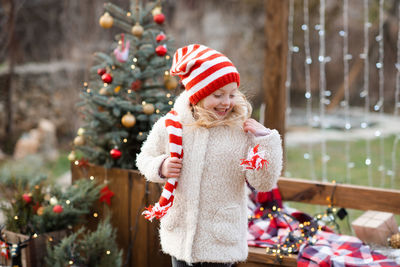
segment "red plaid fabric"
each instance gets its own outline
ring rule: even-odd
[[[174,178],[169,178],[166,183],[163,189],[162,194],[158,202],[154,206],[150,205],[142,214],[146,217],[145,218],[151,221],[155,218],[158,219],[162,218],[167,212],[170,207],[172,206],[174,198],[175,190],[178,184],[178,179]],[[171,157],[183,158],[182,137],[182,125],[179,121],[178,115],[176,111],[172,110],[166,115],[165,125],[168,133],[169,139],[169,148]]]
[[[399,266],[398,264],[382,255],[371,251],[370,247],[362,243],[358,238],[351,236],[341,235],[321,231],[313,237],[317,240],[313,245],[305,244],[300,248],[298,259],[298,267],[329,266],[347,267],[368,266]]]
[[[264,247],[268,247],[272,248],[278,244],[283,244],[290,234],[294,236],[300,236],[301,232],[298,228],[299,224],[308,221],[312,219],[309,215],[290,208],[283,208],[280,192],[277,187],[268,192],[258,192],[253,191],[249,196],[249,214],[248,233],[247,238],[249,246]],[[299,249],[298,262],[298,267],[336,266],[341,267],[372,266],[400,266],[382,255],[374,252],[370,250],[369,246],[364,245],[358,238],[350,236],[340,235],[333,233],[327,228],[322,228],[326,231],[318,231],[313,237],[313,243],[309,242],[303,243],[302,247],[297,247],[295,250]],[[272,208],[276,207],[276,213]]]
[[[275,186],[271,191],[265,192],[257,192],[253,190],[249,197],[250,197],[249,204],[249,215],[250,219],[248,225],[248,234],[247,238],[249,246],[266,247],[270,247],[276,244],[280,244],[286,238],[290,231],[298,228],[299,223],[311,220],[311,217],[294,209],[287,208],[283,209],[281,195],[277,186]],[[270,213],[275,215],[270,218],[266,215]],[[279,213],[277,209],[281,209]],[[300,232],[295,233],[300,235]],[[273,209],[277,210],[275,213]]]

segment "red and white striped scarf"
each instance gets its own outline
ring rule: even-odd
[[[158,202],[154,206],[150,205],[142,214],[146,217],[145,218],[151,221],[155,218],[158,219],[162,218],[167,212],[170,207],[172,206],[174,198],[175,190],[178,184],[178,178],[168,178],[163,190],[160,198]],[[175,110],[171,110],[166,116],[165,124],[169,138],[169,144],[170,156],[172,157],[183,158],[182,137],[182,125],[179,121],[178,115]]]

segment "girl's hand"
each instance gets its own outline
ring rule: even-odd
[[[244,122],[243,127],[244,131],[252,133],[255,137],[264,136],[270,134],[271,130],[267,128],[255,120],[250,118]]]
[[[169,178],[178,178],[180,175],[181,170],[182,166],[182,159],[181,159],[174,157],[172,157],[174,158],[168,157],[163,163],[161,167],[161,173],[164,177]]]

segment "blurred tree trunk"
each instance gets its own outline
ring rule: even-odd
[[[273,0],[267,0],[265,3],[265,12],[266,16],[265,27],[265,34],[266,38],[265,49],[265,65],[263,81],[264,81],[264,103],[266,104],[265,115],[265,125],[269,128],[277,129],[281,135],[284,142],[285,126],[286,96],[285,84],[286,78],[286,65],[288,46],[288,0],[283,0],[279,1]]]
[[[15,61],[16,48],[15,33],[16,9],[15,3],[13,0],[9,0],[7,4],[9,12],[7,24],[6,28],[8,32],[8,35],[6,41],[6,50],[8,53],[8,72],[6,75],[3,91],[4,89],[5,95],[5,102],[6,122],[5,126],[6,140],[6,146],[10,143],[13,137],[13,116],[12,93],[12,81],[14,73]]]

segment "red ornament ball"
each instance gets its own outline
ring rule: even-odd
[[[97,72],[99,76],[101,76],[106,73],[106,69],[104,68],[101,68],[97,69]]]
[[[165,46],[161,45],[160,45],[158,46],[157,46],[155,50],[158,56],[164,56],[167,52],[167,48]]]
[[[165,20],[165,18],[164,14],[160,13],[161,14],[157,14],[153,16],[154,23],[155,22],[158,24],[163,24]]]
[[[120,150],[114,148],[114,150],[113,148],[110,152],[110,154],[113,159],[117,159],[121,157],[122,153]]]
[[[106,73],[102,75],[101,78],[104,83],[111,83],[113,79],[111,75],[108,73]]]
[[[22,197],[25,202],[25,203],[29,204],[32,200],[32,197],[28,194],[23,194],[23,196]]]
[[[58,214],[63,212],[63,207],[60,205],[55,205],[53,208],[53,212],[55,213],[59,213]]]
[[[139,80],[137,80],[131,83],[131,89],[135,91],[135,92],[140,90],[141,86],[142,86],[142,82]]]
[[[156,36],[156,41],[159,42],[160,42],[166,39],[166,35],[163,33],[161,33]]]

